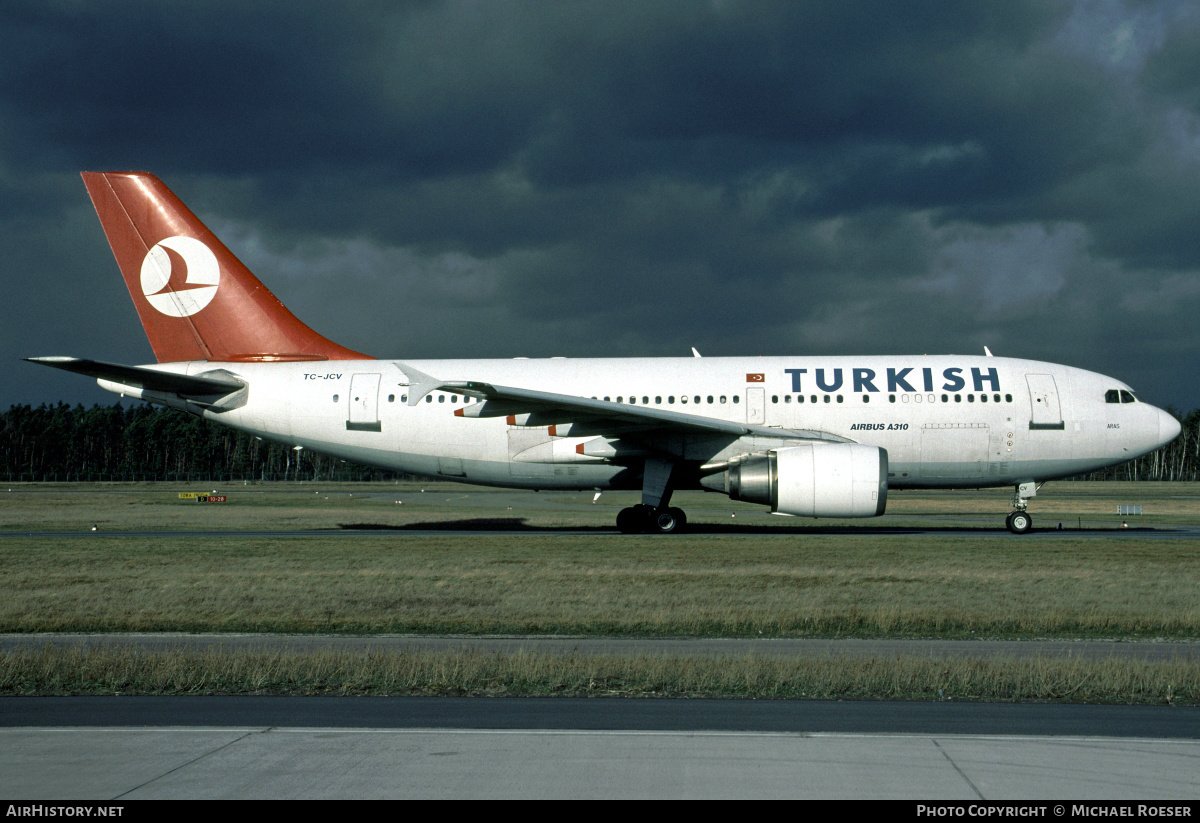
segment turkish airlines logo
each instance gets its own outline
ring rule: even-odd
[[[219,265],[213,252],[203,243],[193,238],[174,235],[159,242],[149,250],[143,262],[140,273],[141,287],[148,302],[158,311],[173,318],[193,315],[205,308],[216,295],[220,277]]]

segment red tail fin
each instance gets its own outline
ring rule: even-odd
[[[320,336],[295,317],[156,176],[143,172],[84,172],[82,176],[159,363],[192,360],[239,361],[372,359]]]

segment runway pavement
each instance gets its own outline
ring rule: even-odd
[[[1193,800],[1200,791],[1200,710],[1157,707],[794,701],[424,698],[7,698],[0,700],[0,798],[123,800],[150,798],[848,798],[900,798],[934,800]]]
[[[360,527],[335,529],[175,530],[0,531],[0,538],[66,539],[131,538],[170,539],[174,538],[233,539],[268,538],[340,538],[385,537],[400,539],[415,537],[470,537],[508,535],[519,533],[567,537],[590,536],[608,536],[614,539],[627,538],[614,528],[571,529],[528,526],[520,518],[504,519],[489,518],[479,521],[446,522],[387,528]],[[1200,527],[1180,525],[1155,528],[1097,529],[1073,529],[1037,528],[1025,535],[1014,535],[1004,528],[937,527],[909,528],[878,526],[820,528],[816,527],[790,528],[744,524],[739,526],[690,525],[685,533],[674,535],[659,535],[659,539],[670,540],[690,535],[751,536],[775,535],[801,538],[834,535],[857,535],[883,538],[908,537],[1031,539],[1064,537],[1119,540],[1133,538],[1169,540],[1200,540]]]

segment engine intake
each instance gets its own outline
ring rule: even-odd
[[[886,449],[859,444],[822,444],[814,443],[770,451],[765,456],[753,457],[724,471],[724,490],[732,499],[769,505],[772,511],[783,514],[816,517],[870,517],[882,515],[886,508],[888,461]],[[716,485],[702,482],[709,489]]]

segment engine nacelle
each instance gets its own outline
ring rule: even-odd
[[[724,472],[724,490],[732,499],[769,505],[772,511],[783,514],[814,517],[870,517],[883,515],[886,505],[888,465],[887,452],[881,448],[858,444],[813,443],[770,451],[766,456],[752,457]]]

